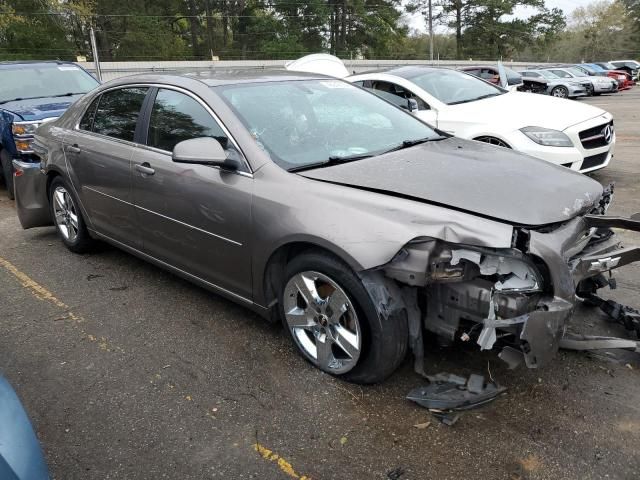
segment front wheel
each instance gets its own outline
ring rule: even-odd
[[[406,356],[408,337],[406,317],[402,311],[385,319],[380,318],[371,298],[360,280],[345,263],[324,252],[309,252],[294,258],[286,267],[285,283],[281,289],[279,302],[283,323],[302,356],[323,371],[356,383],[377,383],[388,377],[399,365]]]
[[[74,253],[84,253],[90,250],[94,243],[88,232],[80,209],[74,194],[62,177],[57,176],[51,183],[49,190],[49,201],[51,210],[51,214],[61,239],[67,248]]]
[[[568,98],[569,94],[569,92],[567,88],[563,86],[556,86],[558,87],[554,87],[551,93],[552,96],[559,98]]]

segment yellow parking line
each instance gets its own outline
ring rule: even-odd
[[[24,288],[28,290],[33,296],[40,300],[45,301],[65,311],[66,315],[63,319],[68,319],[76,322],[74,327],[79,328],[81,337],[91,342],[96,342],[101,350],[109,352],[125,352],[120,347],[112,345],[105,337],[97,337],[87,333],[79,324],[85,320],[71,311],[69,306],[56,297],[53,293],[22,272],[13,264],[0,256],[0,266],[16,278]]]
[[[0,256],[0,265],[11,274],[18,279],[22,286],[31,291],[34,296],[40,300],[47,301],[60,308],[67,310],[69,310],[68,306],[57,298],[48,290],[33,280],[27,275],[19,270],[11,263]]]
[[[276,463],[282,472],[292,478],[300,480],[311,480],[311,478],[305,475],[300,475],[296,473],[291,464],[291,463],[276,453],[272,451],[260,444],[256,442],[253,446],[255,450],[263,459]]]

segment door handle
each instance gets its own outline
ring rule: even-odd
[[[151,168],[149,163],[148,162],[144,162],[144,163],[135,165],[135,169],[141,173],[145,175],[154,175],[156,171],[152,168]]]
[[[66,151],[70,153],[78,154],[81,153],[81,149],[79,148],[78,144],[75,144],[71,145],[66,145],[65,150]]]

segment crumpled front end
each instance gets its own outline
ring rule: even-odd
[[[501,348],[500,357],[513,367],[525,362],[530,369],[543,366],[554,357],[577,302],[576,292],[600,287],[603,283],[593,281],[604,273],[640,259],[640,247],[623,247],[611,228],[616,227],[640,231],[640,220],[604,216],[612,197],[612,187],[608,187],[591,214],[577,216],[563,224],[536,229],[515,228],[511,249],[492,249],[451,243],[429,238],[418,238],[406,245],[388,264],[381,267],[386,277],[416,290],[421,324],[424,329],[434,333],[446,344],[458,340],[477,343],[482,350]],[[413,337],[412,346],[417,343]]]

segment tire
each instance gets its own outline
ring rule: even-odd
[[[408,330],[406,316],[403,311],[387,319],[381,319],[373,302],[361,281],[348,265],[328,253],[311,251],[298,256],[288,263],[285,269],[285,279],[279,293],[279,308],[282,322],[301,355],[319,369],[336,376],[355,383],[368,384],[381,382],[394,372],[406,356],[408,343]],[[312,297],[318,300],[307,303],[306,297]]]
[[[567,88],[561,85],[553,88],[550,95],[558,98],[568,98],[569,96],[569,92]]]
[[[7,192],[7,195],[10,200],[15,200],[15,193],[14,186],[12,158],[6,150],[2,150],[0,153],[0,160],[2,164],[2,171]]]
[[[76,197],[72,190],[61,176],[57,176],[52,181],[49,188],[49,201],[51,212],[51,216],[60,238],[66,247],[71,251],[75,253],[85,253],[91,250],[94,245],[94,241],[89,234]]]

